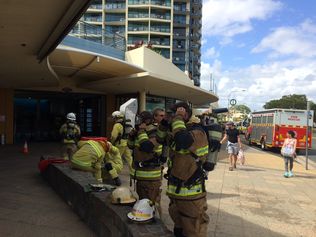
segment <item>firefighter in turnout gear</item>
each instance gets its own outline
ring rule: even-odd
[[[128,141],[128,145],[134,152],[133,168],[130,174],[132,179],[136,180],[136,191],[140,199],[148,198],[150,200],[158,207],[158,211],[161,213],[160,205],[161,193],[162,176],[163,162],[167,159],[161,157],[162,145],[156,141],[156,137],[157,127],[152,124],[153,117],[151,113],[146,111],[142,111],[139,116],[139,125],[137,125],[135,130],[130,133]]]
[[[77,143],[79,141],[81,133],[80,128],[77,124],[76,121],[76,115],[73,113],[68,113],[66,117],[67,121],[61,126],[60,131],[59,131],[62,138],[62,145],[61,152],[62,157],[66,160],[70,160],[75,152],[78,150]]]
[[[113,118],[115,124],[114,125],[111,134],[111,140],[110,138],[111,143],[119,149],[122,158],[124,158],[128,164],[129,168],[130,171],[132,167],[132,155],[130,150],[127,145],[128,132],[126,130],[126,124],[123,113],[119,111],[114,111],[112,114],[112,120]]]
[[[208,154],[208,143],[207,136],[202,127],[195,118],[188,123],[192,113],[190,107],[185,102],[178,102],[173,109],[175,113],[170,125],[167,120],[163,120],[158,127],[158,141],[163,143],[170,129],[173,137],[173,141],[170,146],[170,152],[171,166],[168,172],[168,179],[167,194],[170,198],[169,213],[174,223],[174,235],[178,237],[207,237],[207,226],[209,221],[209,217],[206,213],[207,207],[205,184],[205,172],[203,166]]]
[[[118,149],[109,142],[108,143],[104,137],[104,139],[92,140],[78,141],[79,150],[73,155],[71,162],[71,168],[92,172],[97,181],[101,183],[103,181],[102,176],[107,178],[109,176],[111,177],[115,185],[120,186],[121,182],[118,176],[123,167],[122,160]]]
[[[221,144],[220,142],[222,138],[223,131],[221,125],[217,123],[217,120],[216,115],[209,110],[207,110],[207,111],[203,113],[201,118],[203,127],[207,135],[209,143],[209,151],[206,162],[205,162],[203,166],[204,170],[208,171],[212,171],[217,163],[218,159],[218,152],[219,152],[221,148]]]

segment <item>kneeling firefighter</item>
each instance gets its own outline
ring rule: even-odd
[[[118,149],[109,142],[104,138],[100,139],[92,140],[82,140],[78,142],[79,149],[73,156],[71,163],[71,167],[75,169],[92,172],[94,176],[98,182],[102,182],[102,170],[112,178],[115,185],[120,186],[121,182],[118,176],[123,167],[122,160]]]
[[[174,235],[178,237],[207,237],[207,226],[209,221],[209,217],[206,213],[207,207],[205,184],[205,173],[203,168],[208,152],[208,143],[207,136],[200,124],[199,121],[186,124],[192,115],[190,107],[185,102],[178,102],[174,107],[175,114],[170,125],[166,119],[161,122],[158,128],[158,141],[164,144],[164,140],[168,133],[168,129],[170,129],[173,137],[173,141],[170,146],[170,152],[169,156],[171,160],[171,166],[168,172],[168,179],[167,194],[170,198],[169,213],[174,223]]]
[[[152,114],[147,111],[142,111],[139,116],[139,125],[135,126],[138,127],[130,133],[128,141],[128,146],[134,150],[133,168],[130,174],[132,179],[136,180],[136,191],[140,199],[148,198],[150,200],[158,207],[158,212],[159,210],[161,214],[161,209],[159,208],[161,197],[161,191],[163,163],[166,161],[166,157],[161,156],[162,149],[162,145],[156,141],[156,137],[157,127],[152,124],[153,118]]]

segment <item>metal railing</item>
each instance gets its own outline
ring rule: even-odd
[[[69,32],[69,35],[75,37],[80,38],[98,43],[102,44],[103,45],[115,48],[119,50],[124,51],[126,50],[126,42],[125,37],[119,34],[107,31],[103,29],[99,26],[100,27],[90,24],[89,24],[83,21],[78,21],[74,28]]]

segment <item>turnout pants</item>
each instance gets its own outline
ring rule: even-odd
[[[131,169],[132,171],[131,167],[132,169],[132,162],[133,160],[131,151],[127,146],[127,145],[122,146],[120,145],[115,146],[118,148],[120,153],[121,157],[125,159],[128,165],[130,171]]]
[[[82,166],[75,163],[71,162],[71,167],[74,169],[85,171],[91,172],[93,174],[97,181],[102,182],[102,175],[101,168],[102,164],[99,162],[96,163],[89,167],[90,166]]]
[[[162,210],[160,204],[161,198],[161,194],[162,188],[161,190],[162,181],[160,180],[151,181],[137,180],[136,187],[136,191],[139,197],[139,199],[143,199],[146,198],[152,201],[155,205],[160,216],[161,218]]]
[[[207,228],[209,221],[209,217],[206,213],[207,207],[207,202],[206,197],[200,199],[194,200],[181,200],[173,198],[170,198],[169,213],[174,223],[174,229],[182,229],[182,235],[186,237],[207,237]]]
[[[62,157],[66,160],[71,160],[71,159],[73,155],[78,149],[77,145],[72,143],[63,143],[61,149]]]

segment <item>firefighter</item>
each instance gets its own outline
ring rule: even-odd
[[[156,141],[156,137],[157,127],[152,124],[153,118],[152,114],[147,111],[142,111],[139,116],[139,125],[137,125],[135,130],[130,133],[128,141],[128,146],[135,151],[134,152],[133,168],[131,172],[131,178],[136,181],[136,191],[140,199],[148,198],[156,205],[160,214],[161,214],[160,202],[161,198],[162,170],[163,169],[162,162],[167,158],[162,158],[161,155],[162,146]]]
[[[128,135],[125,128],[126,124],[123,113],[119,111],[114,111],[112,114],[112,118],[114,122],[114,125],[111,134],[111,140],[110,138],[111,143],[119,149],[122,158],[124,158],[128,164],[130,171],[132,168],[132,155],[130,150],[127,145],[127,141]]]
[[[102,169],[104,169],[104,172],[110,175],[115,185],[120,186],[121,182],[118,176],[119,172],[121,171],[123,166],[120,154],[118,149],[105,139],[103,140],[93,140],[79,141],[78,145],[79,149],[73,156],[71,163],[71,168],[91,172],[99,183],[103,182],[102,175]]]
[[[209,150],[208,154],[207,159],[203,166],[204,170],[208,171],[212,171],[215,167],[216,164],[218,160],[218,152],[219,152],[221,148],[221,144],[220,142],[222,138],[222,134],[223,134],[221,125],[217,123],[217,120],[216,115],[209,110],[208,110],[202,114],[202,124],[205,131],[207,135],[209,143]]]
[[[81,134],[80,127],[77,125],[76,120],[76,116],[75,114],[71,112],[72,113],[68,113],[66,117],[67,121],[61,126],[60,131],[59,131],[62,138],[62,157],[66,160],[70,160],[75,152],[77,151],[78,147],[77,148],[77,143],[79,140]]]
[[[174,235],[178,237],[184,236],[189,237],[207,237],[207,226],[210,219],[206,213],[207,207],[205,184],[205,173],[203,169],[203,165],[208,154],[208,143],[207,136],[202,127],[194,125],[195,122],[187,123],[192,115],[190,107],[185,102],[180,102],[175,104],[173,109],[175,113],[170,125],[166,119],[162,121],[158,129],[158,140],[163,143],[171,124],[171,130],[173,137],[173,141],[170,147],[170,158],[172,162],[168,176],[167,194],[170,198],[169,213],[174,223]]]

